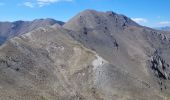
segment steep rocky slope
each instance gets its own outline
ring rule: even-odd
[[[2,46],[0,50],[0,56],[1,54],[0,61],[0,80],[1,78],[0,85],[0,99],[3,100],[79,100],[79,98],[83,98],[89,95],[90,99],[90,92],[85,91],[90,91],[92,82],[91,75],[92,77],[92,62],[96,59],[96,55],[92,51],[85,48],[80,44],[72,39],[67,33],[67,31],[61,28],[47,27],[49,28],[41,28],[34,31],[26,34],[19,37],[14,38]]]
[[[53,19],[49,19],[49,18],[47,19],[37,19],[33,21],[23,21],[7,22],[0,22],[0,44],[1,44],[7,40],[8,39],[16,36],[19,35],[26,33],[35,29],[39,27],[45,27],[49,25],[55,25],[53,24],[63,25],[64,23],[60,21],[57,21]]]
[[[121,70],[122,70],[139,80],[142,80],[147,86],[152,87],[158,90],[158,91],[162,91],[169,94],[169,81],[170,73],[169,64],[170,59],[168,55],[170,50],[169,45],[170,47],[168,33],[151,29],[146,27],[140,26],[128,18],[123,15],[116,14],[113,12],[99,12],[92,10],[87,10],[80,13],[64,25],[65,28],[73,32],[69,32],[72,36],[72,37],[79,41],[87,47],[95,51],[102,57],[108,61]],[[127,82],[122,82],[125,89],[122,89],[126,92],[132,91],[137,89],[130,88],[133,90],[129,89],[130,85]],[[113,85],[111,86],[108,85],[101,87],[104,88],[107,86],[111,89],[115,90],[114,86],[115,86],[114,82],[108,82]],[[122,87],[118,81],[119,88],[121,89]],[[139,95],[143,92],[139,92],[135,92]],[[134,86],[132,81],[131,85]],[[141,86],[136,86],[139,87]]]
[[[169,61],[170,59],[168,55],[170,53],[169,40],[168,34],[161,31],[157,31],[137,24],[124,15],[120,15],[112,12],[99,12],[92,10],[87,10],[80,13],[69,21],[62,27],[57,25],[49,26],[42,28],[42,27],[17,37],[11,39],[0,47],[0,99],[5,100],[169,100],[170,96],[170,74]]]

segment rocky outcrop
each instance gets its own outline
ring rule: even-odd
[[[157,52],[155,52],[152,58],[151,63],[151,68],[153,71],[155,75],[156,76],[161,79],[168,80],[170,80],[170,69],[169,66],[170,68],[169,64],[166,63],[165,60],[162,59],[161,56],[159,56]]]

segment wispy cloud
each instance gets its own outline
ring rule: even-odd
[[[37,0],[37,4],[41,7],[47,5],[48,5],[59,2],[64,1],[69,2],[74,0]]]
[[[132,20],[138,23],[147,23],[149,21],[147,19],[143,18],[131,18]]]
[[[33,8],[35,5],[31,2],[24,2],[23,5],[28,7]]]
[[[163,21],[158,23],[160,25],[170,26],[168,25],[170,25],[170,21]]]
[[[37,7],[41,7],[52,4],[59,2],[70,2],[74,0],[32,0],[34,1],[25,2],[21,5],[23,5],[31,8],[39,6]]]

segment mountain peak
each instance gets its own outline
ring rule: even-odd
[[[116,13],[112,11],[108,11],[105,13],[111,16],[117,15],[116,14]]]
[[[118,14],[112,11],[109,11],[103,12],[90,9],[87,9],[79,13],[82,14],[87,14],[91,13],[92,14],[101,13],[111,15],[116,15]]]
[[[129,18],[123,15],[119,14],[116,13],[112,11],[102,12],[97,11],[88,9],[88,10],[83,11],[81,12],[70,20],[63,26],[68,29],[72,29],[73,27],[77,29],[78,27],[82,28],[83,27],[90,28],[88,29],[92,28],[95,28],[100,29],[107,28],[109,30],[113,30],[124,29],[130,26],[139,26],[138,24]],[[79,29],[81,30],[83,29]]]
[[[86,12],[98,12],[95,10],[91,9],[87,9],[83,11],[81,11],[85,13]]]
[[[141,27],[129,18],[123,15],[115,13],[111,11],[104,12],[100,12],[93,10],[85,10],[73,18],[63,26],[59,25],[58,23],[52,24],[56,20],[50,19],[38,19],[33,21],[25,22],[20,21],[13,23],[0,23],[0,35],[3,36],[0,41],[4,41],[6,38],[10,40],[3,44],[0,48],[0,99],[3,100],[57,100],[55,99],[62,100],[167,100],[170,96],[170,66],[170,58],[168,54],[170,54],[170,41],[168,33],[151,29],[146,27]]]

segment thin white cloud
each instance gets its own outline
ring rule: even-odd
[[[48,5],[59,2],[71,2],[75,0],[35,0],[33,1],[29,1],[22,3],[24,4],[19,4],[20,6],[23,5],[31,8],[39,6],[37,7],[44,7],[42,6]],[[0,4],[1,6],[1,2]]]
[[[132,20],[138,23],[147,23],[149,21],[147,19],[143,18],[132,18]]]
[[[170,25],[170,21],[163,21],[161,22],[157,23],[160,25]]]
[[[41,7],[47,5],[54,3],[64,1],[65,1],[69,2],[74,0],[37,0],[37,4]]]
[[[24,4],[22,5],[32,8],[34,7],[34,4],[31,2],[24,2]]]

